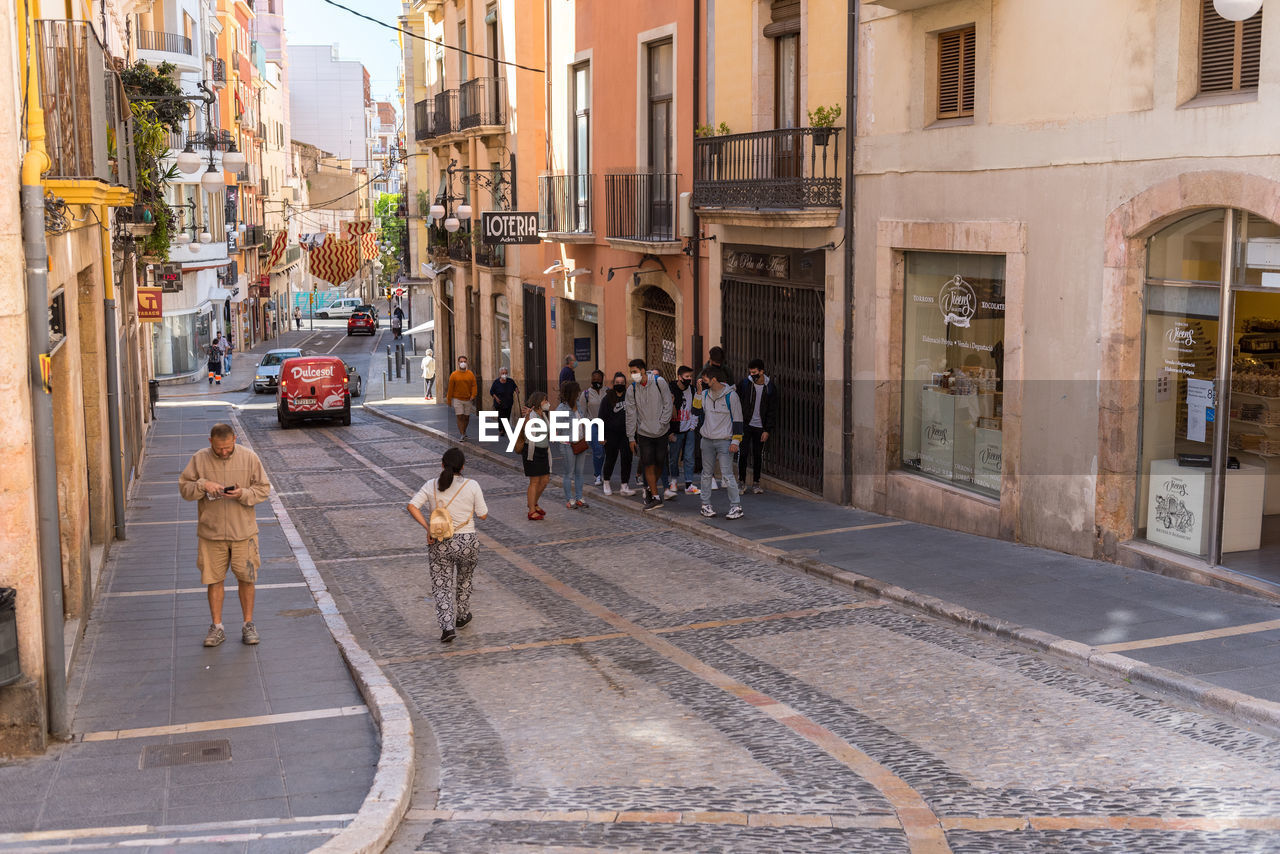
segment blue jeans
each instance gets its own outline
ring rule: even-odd
[[[598,479],[602,477],[602,472],[605,455],[605,450],[603,441],[593,438],[589,440],[590,442],[590,449],[592,457],[593,469],[594,477]]]
[[[669,471],[673,483],[676,487],[681,483],[692,483],[694,478],[695,464],[696,431],[690,430],[674,433],[675,441],[669,444]],[[683,461],[683,477],[681,470],[681,461]]]
[[[586,476],[588,457],[588,452],[574,455],[570,443],[558,443],[563,466],[562,485],[566,502],[571,501],[582,500],[584,483]]]
[[[702,436],[701,441],[703,464],[701,479],[702,504],[709,506],[711,502],[714,461],[719,461],[720,478],[727,490],[731,507],[740,504],[740,495],[737,481],[735,477],[731,448],[731,439],[710,439]]]

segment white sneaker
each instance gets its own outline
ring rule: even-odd
[[[596,477],[592,485],[596,487],[602,487],[603,482],[601,477]]]
[[[686,494],[691,495],[698,495],[702,493],[698,486],[691,484],[687,484],[685,490]]]
[[[612,495],[612,487],[610,482],[603,482],[601,485],[602,491],[604,495]]]
[[[708,518],[715,517],[716,513],[710,504],[703,504],[700,511],[701,515]]]
[[[667,500],[671,500],[677,496],[677,490],[673,487],[668,487],[663,494],[663,498]]]
[[[631,496],[635,494],[635,490],[631,488],[629,484],[624,483],[619,490],[621,495],[626,496]]]
[[[742,518],[744,514],[740,505],[733,505],[726,515],[726,518],[732,520]]]

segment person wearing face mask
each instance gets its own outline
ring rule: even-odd
[[[508,368],[504,366],[499,369],[498,377],[491,385],[490,394],[499,416],[503,421],[510,422],[511,413],[518,390],[517,384],[510,377]]]
[[[592,372],[590,385],[583,393],[582,408],[586,417],[592,419],[600,417],[600,409],[605,393],[604,386],[604,375],[602,371],[596,370]],[[592,457],[592,466],[594,477],[593,486],[602,487],[602,470],[605,453],[604,443],[593,436],[589,441]]]
[[[665,468],[672,406],[672,394],[664,379],[649,372],[643,359],[633,359],[629,364],[631,381],[627,388],[625,402],[627,436],[633,454],[638,454],[646,485],[643,509],[647,511],[661,507],[664,501],[658,486],[661,469]]]
[[[540,497],[548,484],[550,476],[550,440],[549,429],[544,431],[544,437],[536,441],[530,439],[526,429],[523,438],[523,449],[518,449],[521,454],[524,473],[529,480],[527,490],[528,519],[532,521],[542,520],[546,514],[539,504]],[[535,419],[547,422],[551,405],[545,393],[536,390],[530,396],[521,410],[527,424]]]
[[[689,366],[679,366],[676,381],[672,386],[673,402],[669,440],[669,463],[670,485],[663,498],[674,498],[679,485],[683,480],[686,494],[697,495],[701,490],[694,484],[696,432],[692,408],[694,393],[692,378],[693,372]]]
[[[575,371],[577,364],[575,357],[571,355],[565,357],[564,364],[558,378],[558,385],[562,387],[565,382],[576,381],[576,376]]]
[[[582,491],[586,478],[588,459],[587,449],[579,445],[575,452],[571,431],[569,440],[556,443],[562,467],[562,483],[567,509],[585,509],[589,506],[583,499]],[[559,392],[559,403],[555,411],[566,415],[573,423],[585,417],[582,407],[582,396],[580,388],[576,382],[571,381],[563,384]]]
[[[477,394],[477,380],[474,373],[468,369],[468,361],[466,355],[458,356],[457,369],[450,374],[447,385],[447,398],[455,413],[457,427],[461,441],[467,441],[467,431],[471,417],[476,411],[475,398]]]
[[[702,499],[701,515],[709,518],[717,515],[711,504],[712,467],[718,463],[728,494],[730,505],[726,518],[739,520],[743,515],[737,482],[734,477],[732,456],[738,452],[742,434],[742,411],[739,399],[732,386],[724,383],[723,371],[713,366],[702,370],[700,393],[693,400],[694,415],[698,420],[704,462],[701,487]]]
[[[432,349],[427,349],[421,363],[421,369],[424,382],[424,399],[430,400],[434,398],[434,390],[437,366]]]
[[[764,490],[760,484],[761,468],[763,449],[774,429],[779,402],[775,382],[767,376],[763,360],[756,358],[748,363],[748,377],[738,383],[737,390],[745,419],[743,439],[739,455],[738,482],[743,493],[762,494]],[[746,475],[749,454],[752,462],[753,485],[748,489]]]
[[[604,424],[604,458],[601,487],[605,495],[612,495],[611,480],[615,464],[621,456],[621,485],[620,494],[627,496],[633,495],[634,491],[630,485],[632,470],[632,455],[627,438],[625,405],[626,377],[622,372],[616,372],[611,385],[602,397],[598,412]]]

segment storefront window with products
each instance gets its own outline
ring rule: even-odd
[[[910,252],[905,255],[903,385],[902,408],[902,467],[992,497],[1000,497],[1002,465],[1002,413],[1005,300],[1005,261],[1003,256],[949,253]]]
[[[1192,214],[1162,229],[1148,241],[1145,313],[1138,530],[1148,541],[1259,577],[1280,579],[1280,490],[1275,484],[1280,468],[1280,226],[1243,212],[1218,209]],[[1230,269],[1223,270],[1224,253],[1232,259]]]
[[[153,361],[156,378],[161,378],[186,375],[203,369],[205,358],[205,349],[211,340],[211,310],[181,314],[167,315],[159,322],[151,324],[152,332]]]

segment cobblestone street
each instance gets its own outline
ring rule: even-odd
[[[424,536],[403,510],[409,495],[437,471],[443,443],[358,412],[352,427],[278,430],[272,412],[250,409],[238,415],[309,550],[357,635],[410,703],[416,717],[420,772],[413,803],[391,850],[446,852],[608,851],[1001,852],[1256,852],[1280,850],[1280,742],[1064,668],[1038,657],[688,535],[656,519],[595,504],[585,511],[564,510],[556,476],[544,499],[546,522],[526,522],[523,477],[473,456],[464,475],[479,480],[490,505],[472,605],[476,617],[451,646],[442,646],[428,589]]]

